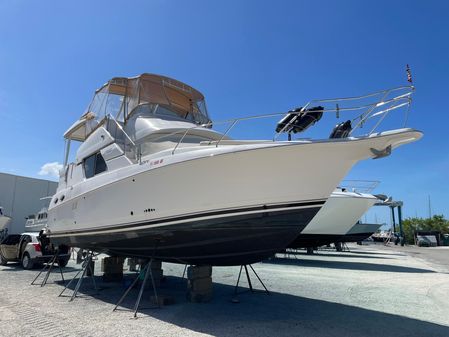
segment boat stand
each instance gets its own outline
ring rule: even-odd
[[[130,291],[137,283],[141,275],[144,275],[143,281],[140,287],[140,290],[136,301],[134,307],[134,314],[133,316],[136,320],[137,316],[137,313],[145,287],[149,277],[151,278],[154,294],[155,300],[157,305],[151,308],[160,308],[157,291],[155,284],[151,266],[154,259],[152,258],[148,261],[143,269],[142,268],[136,278],[131,285],[130,285],[114,307],[113,313],[123,301]]]
[[[76,297],[81,286],[82,282],[86,275],[88,270],[89,270],[91,279],[93,284],[96,291],[98,291],[94,276],[94,270],[92,270],[92,266],[91,264],[95,255],[94,256],[94,252],[90,251],[89,251],[82,264],[82,269],[78,271],[74,278],[71,280],[69,282],[58,296],[60,298],[65,291],[76,278],[81,274],[82,274],[77,283],[74,289],[71,297],[69,300],[69,302],[73,301]]]
[[[251,265],[242,265],[241,264],[239,273],[238,278],[234,291],[234,297],[231,302],[238,303],[239,301],[237,297],[238,295],[245,292],[250,291],[253,293],[257,291],[265,292],[267,295],[271,295],[269,291],[254,269]],[[263,286],[264,290],[257,290],[253,288],[252,284],[248,270],[248,266],[250,267],[252,271],[259,281],[262,286]],[[249,288],[249,290],[239,292],[238,289],[241,276],[243,268],[245,271]]]
[[[46,285],[50,274],[55,264],[56,263],[57,263],[62,279],[63,283],[65,283],[65,279],[64,278],[62,269],[58,262],[57,262],[59,257],[60,257],[59,253],[55,253],[49,262],[44,264],[44,266],[37,275],[31,283],[31,285],[37,285],[39,284],[35,283],[42,273],[48,268],[48,269],[40,285],[42,287]]]

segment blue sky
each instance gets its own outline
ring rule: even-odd
[[[348,179],[381,180],[376,192],[387,194],[405,202],[405,216],[428,216],[428,195],[432,200],[432,212],[449,217],[448,193],[449,189],[449,117],[446,99],[449,87],[449,1],[153,1],[14,1],[0,0],[0,102],[1,132],[0,171],[36,177],[45,163],[61,162],[63,155],[63,133],[84,111],[95,89],[114,76],[133,76],[144,72],[159,73],[181,80],[199,89],[206,96],[209,112],[214,120],[285,111],[315,98],[350,96],[406,84],[405,64],[411,64],[416,90],[408,125],[424,131],[425,135],[421,141],[398,149],[390,158],[359,163],[349,174]],[[388,221],[388,213],[378,210],[378,221]]]

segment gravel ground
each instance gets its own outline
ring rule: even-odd
[[[185,299],[186,281],[181,278],[184,266],[167,263],[163,264],[165,278],[159,291],[161,295],[174,297],[177,303],[155,309],[150,308],[149,298],[153,291],[146,289],[137,320],[132,318],[132,308],[137,297],[137,290],[132,290],[119,311],[111,311],[125,289],[120,283],[103,283],[100,276],[95,277],[101,290],[96,293],[89,278],[84,281],[80,294],[73,302],[68,302],[68,296],[58,297],[63,288],[59,275],[55,272],[49,277],[51,282],[44,287],[29,285],[39,270],[24,271],[17,265],[0,266],[0,336],[177,336],[391,336],[449,336],[449,250],[444,247],[435,248],[389,247],[378,245],[361,246],[351,245],[350,252],[321,251],[315,255],[298,254],[288,256],[280,255],[275,260],[253,265],[271,293],[245,293],[238,295],[239,303],[233,303],[233,291],[240,267],[221,267],[213,269],[214,291],[213,301],[206,304],[188,303]],[[79,267],[72,260],[65,269],[65,278],[71,279]],[[253,286],[262,289],[256,278],[252,276]],[[101,275],[97,262],[96,274]],[[247,286],[244,278],[241,285]],[[126,274],[130,279],[134,274]]]

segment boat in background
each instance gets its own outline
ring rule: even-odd
[[[347,232],[339,242],[360,242],[372,236],[382,225],[383,224],[374,224],[364,223],[358,222]]]
[[[3,213],[3,209],[4,208],[0,207],[0,242],[7,234],[8,229],[7,227],[9,223],[11,220],[11,218],[7,216]]]
[[[26,232],[38,232],[42,230],[46,227],[48,220],[48,211],[47,207],[43,207],[37,214],[30,215],[26,218],[25,229]]]
[[[323,246],[342,241],[347,233],[350,232],[354,225],[374,204],[379,201],[374,195],[366,193],[361,193],[354,191],[349,191],[345,188],[337,188],[331,195],[320,211],[316,215],[309,224],[293,242],[289,244],[288,248],[310,248]]]
[[[0,230],[4,230],[2,229],[6,228],[7,224],[10,222],[11,218],[7,216],[3,213],[3,209],[4,208],[0,207]]]
[[[381,242],[385,243],[386,242],[395,241],[396,237],[394,232],[390,229],[386,230],[378,230],[374,232],[371,236],[374,242]]]
[[[113,78],[97,91],[86,112],[63,134],[67,141],[66,156],[57,191],[49,205],[47,234],[54,244],[74,246],[117,256],[152,258],[185,264],[240,265],[253,263],[271,256],[288,245],[301,232],[320,209],[334,189],[352,167],[360,160],[388,156],[395,147],[417,140],[422,136],[421,132],[407,128],[384,132],[372,132],[363,136],[335,137],[313,141],[307,140],[281,141],[277,139],[281,134],[303,130],[327,110],[318,106],[299,110],[288,114],[289,118],[278,124],[276,137],[270,140],[233,140],[227,134],[237,124],[244,121],[253,121],[267,116],[248,117],[232,120],[228,129],[222,133],[213,130],[203,95],[191,86],[165,76],[143,74],[133,78]],[[68,158],[71,141],[81,141],[73,162],[68,165]],[[382,101],[386,107],[391,110],[390,104],[403,104],[402,97]],[[368,121],[373,115],[364,113],[362,120]],[[336,135],[343,134],[339,130],[334,130]]]

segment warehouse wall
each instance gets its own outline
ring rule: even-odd
[[[7,227],[10,234],[20,233],[24,231],[25,219],[28,215],[37,213],[43,206],[47,207],[49,203],[50,199],[40,200],[40,198],[51,196],[56,192],[57,183],[52,181],[25,177],[2,173],[0,173],[0,204],[3,208],[4,214],[10,216],[12,220]]]

